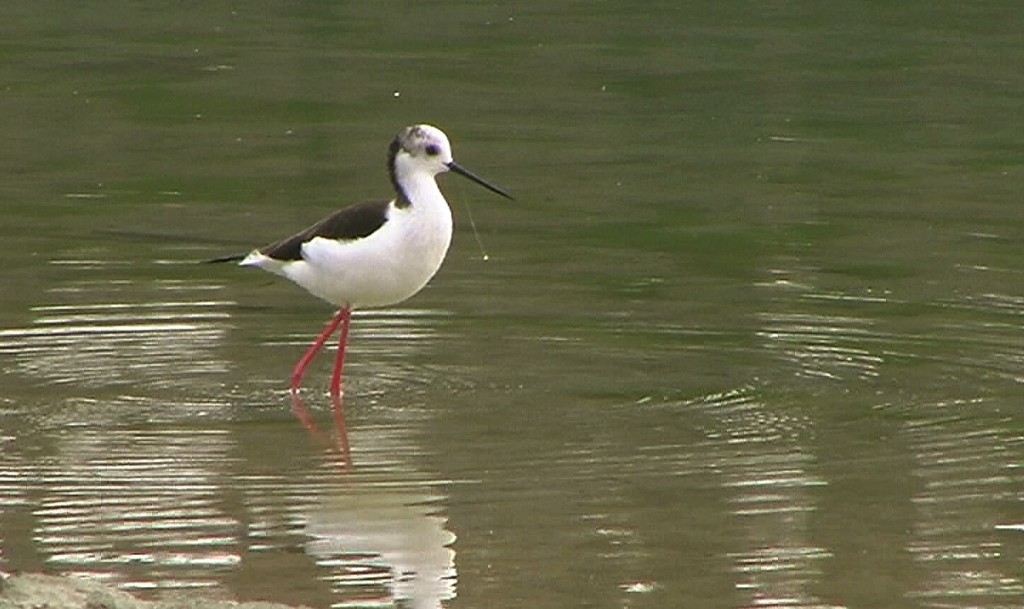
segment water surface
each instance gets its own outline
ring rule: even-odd
[[[0,568],[96,577],[152,598],[186,592],[332,607],[1019,607],[1024,600],[1024,411],[1024,314],[1019,101],[1024,90],[1016,14],[1001,3],[909,3],[897,7],[798,2],[772,6],[712,3],[455,5],[394,8],[264,2],[252,5],[64,6],[58,16],[39,3],[13,3],[3,25],[5,139],[2,237],[7,246],[0,309]],[[331,314],[330,308],[266,273],[195,262],[276,240],[346,203],[387,194],[384,151],[398,128],[423,120],[447,129],[459,161],[516,194],[511,204],[451,175],[441,178],[457,218],[456,240],[442,272],[423,293],[395,309],[358,312],[354,320],[345,400],[347,452],[333,424],[326,360],[311,371],[301,406],[285,392],[291,367]]]

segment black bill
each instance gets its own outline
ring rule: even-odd
[[[515,200],[512,196],[500,188],[486,181],[472,172],[452,161],[446,165],[453,172],[463,176],[471,180],[493,192],[511,200]]]

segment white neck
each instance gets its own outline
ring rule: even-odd
[[[404,195],[412,206],[434,207],[439,205],[447,207],[447,203],[442,194],[435,179],[434,175],[419,168],[402,167],[400,163],[395,174],[396,186],[401,189],[400,195]]]

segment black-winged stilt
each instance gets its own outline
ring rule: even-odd
[[[293,393],[298,391],[307,367],[340,325],[340,340],[330,386],[331,396],[341,396],[343,369],[352,308],[389,306],[405,300],[420,291],[439,269],[449,247],[452,234],[452,213],[434,178],[437,174],[449,171],[459,174],[506,198],[513,197],[454,162],[448,137],[436,127],[422,124],[404,128],[391,143],[388,158],[390,177],[396,193],[392,200],[371,201],[353,205],[332,214],[297,234],[253,251],[246,256],[221,258],[217,261],[240,260],[240,266],[255,266],[290,279],[314,295],[339,307],[338,312],[294,367],[290,387]]]

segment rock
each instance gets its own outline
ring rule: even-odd
[[[260,602],[239,602],[198,598],[194,596],[154,601],[140,600],[128,593],[99,582],[84,579],[36,574],[21,574],[9,576],[0,581],[0,609],[303,609],[274,603]]]

